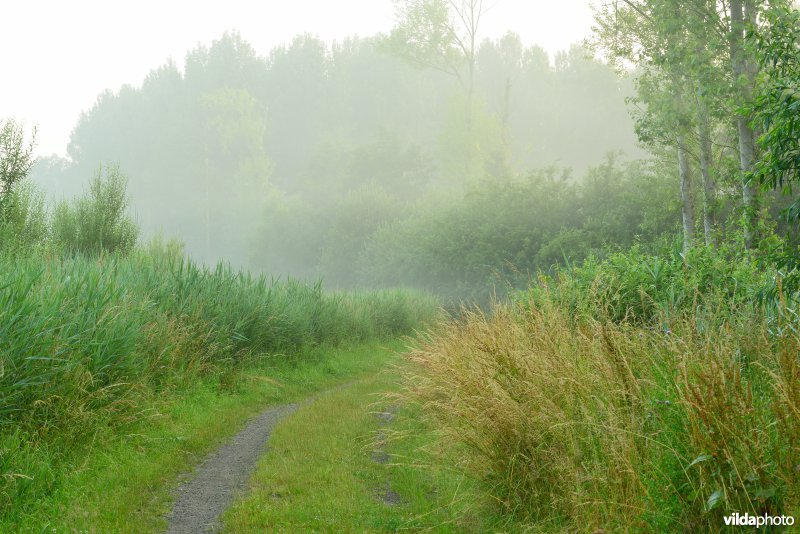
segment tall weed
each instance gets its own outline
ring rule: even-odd
[[[420,340],[410,357],[416,364],[406,378],[406,400],[420,405],[432,424],[441,429],[441,445],[454,454],[462,470],[483,482],[488,496],[521,524],[545,531],[719,531],[723,525],[722,516],[733,512],[795,516],[800,508],[798,477],[800,470],[800,341],[796,318],[786,303],[776,303],[769,314],[751,300],[764,276],[748,264],[730,265],[715,257],[690,256],[686,263],[705,272],[693,272],[636,255],[585,266],[532,289],[512,305],[496,305],[492,312],[466,311],[460,319],[442,325]]]

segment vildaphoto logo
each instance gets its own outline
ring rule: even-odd
[[[795,524],[795,518],[792,516],[771,516],[766,514],[762,515],[755,515],[734,513],[723,518],[726,526],[754,526],[758,528],[765,526],[791,526]]]

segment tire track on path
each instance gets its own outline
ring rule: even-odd
[[[289,404],[270,408],[249,421],[245,427],[225,444],[212,453],[197,467],[190,480],[180,485],[175,492],[175,501],[173,509],[166,517],[169,524],[166,534],[192,534],[214,532],[219,532],[221,528],[219,518],[245,488],[258,461],[267,450],[267,443],[274,428],[279,421],[294,412],[299,406],[311,403],[321,396],[353,385],[356,381],[349,381],[311,396],[299,403]]]
[[[283,418],[297,409],[298,404],[290,404],[271,408],[253,419],[227,443],[209,455],[195,471],[192,479],[177,488],[175,503],[172,511],[167,517],[169,524],[167,534],[193,534],[209,532],[218,532],[220,528],[219,518],[243,489],[245,489],[251,473],[260,457],[265,453],[270,435],[276,424]]]

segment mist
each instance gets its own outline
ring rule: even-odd
[[[339,2],[171,2],[162,6],[83,1],[41,11],[19,2],[3,12],[13,22],[0,36],[8,77],[0,92],[0,532],[164,532],[447,531],[462,532],[719,532],[731,525],[793,526],[800,504],[800,194],[800,12],[793,0],[659,0],[523,2],[488,0],[343,0]]]
[[[278,277],[323,278],[329,286],[345,288],[402,284],[429,287],[419,250],[404,250],[396,238],[416,223],[491,182],[510,183],[533,170],[551,167],[574,183],[612,154],[625,161],[641,155],[624,98],[633,94],[633,84],[577,44],[551,59],[541,47],[525,45],[513,32],[497,40],[484,39],[476,49],[473,88],[466,92],[459,76],[409,60],[386,34],[329,44],[312,35],[299,35],[290,43],[259,54],[240,34],[228,31],[218,39],[192,49],[181,63],[170,60],[154,68],[141,84],[102,93],[74,127],[65,157],[39,158],[32,177],[53,199],[78,196],[101,165],[117,164],[127,177],[132,208],[145,240],[157,235],[180,240],[189,256],[212,265],[219,261]],[[499,257],[492,269],[515,259]],[[390,267],[398,254],[405,266]]]

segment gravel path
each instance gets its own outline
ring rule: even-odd
[[[218,532],[220,528],[219,517],[233,501],[239,491],[244,488],[258,460],[265,451],[267,441],[276,423],[282,418],[295,410],[297,405],[291,404],[267,410],[249,422],[247,426],[226,444],[210,455],[196,470],[191,480],[181,485],[177,490],[174,508],[167,518],[169,522],[168,534],[191,534],[211,532]]]

